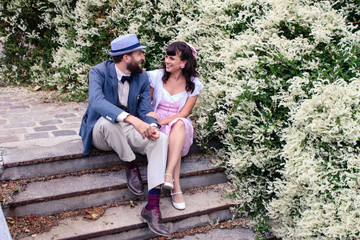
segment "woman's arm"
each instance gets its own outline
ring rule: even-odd
[[[186,118],[191,112],[197,100],[198,95],[190,97],[186,100],[186,102],[184,106],[179,113],[176,114],[168,118],[161,119],[158,121],[160,125],[164,125],[169,123],[175,119],[178,118]]]
[[[149,82],[150,87],[150,91],[151,101],[153,101],[153,96],[154,90],[153,86],[152,88]]]

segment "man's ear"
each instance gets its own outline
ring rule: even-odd
[[[126,54],[124,54],[123,59],[125,62],[125,63],[129,63],[130,61],[130,55]]]

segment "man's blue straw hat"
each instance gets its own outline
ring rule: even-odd
[[[136,35],[134,34],[129,34],[127,35],[123,35],[118,37],[111,42],[111,51],[108,53],[112,56],[116,56],[121,55],[132,52],[137,50],[146,48],[146,46],[142,46],[139,41]]]

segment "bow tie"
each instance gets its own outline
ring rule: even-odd
[[[123,85],[125,81],[126,81],[130,82],[132,78],[131,75],[129,76],[122,76],[121,80],[120,80],[122,83]]]

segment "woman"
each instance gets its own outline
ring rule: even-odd
[[[180,176],[180,171],[181,157],[187,154],[193,142],[193,127],[189,115],[195,104],[200,90],[204,87],[197,77],[198,75],[196,69],[196,61],[195,57],[197,53],[195,49],[189,44],[185,42],[179,41],[171,44],[167,47],[165,60],[162,67],[164,68],[148,72],[151,89],[153,112],[148,114],[157,119],[161,126],[160,131],[169,136],[168,159],[167,168],[165,174],[165,181],[163,188],[171,189],[172,200],[173,206],[177,209],[181,210],[185,209],[185,202],[183,197],[179,180]]]

